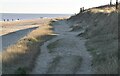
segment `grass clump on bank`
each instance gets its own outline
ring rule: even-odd
[[[1,60],[2,58],[2,73],[5,74],[16,74],[21,73],[21,74],[25,73],[26,74],[30,72],[34,66],[35,65],[33,65],[38,54],[40,54],[40,46],[46,41],[54,37],[56,35],[52,35],[54,34],[52,30],[53,27],[48,24],[51,24],[49,19],[48,22],[46,22],[41,26],[35,30],[34,30],[25,37],[20,40],[15,44],[9,47],[4,51],[3,52],[1,55],[2,56]],[[23,67],[25,68],[22,68]]]
[[[99,19],[97,22],[98,23],[97,26],[91,25],[86,29],[89,30],[85,32],[85,36],[84,37],[88,39],[86,43],[86,46],[88,50],[93,56],[93,66],[92,66],[94,70],[95,73],[98,74],[118,74],[118,26],[117,22],[118,24],[117,15],[119,13],[115,12],[113,12],[108,15],[107,14],[103,17],[102,18],[98,15],[105,15],[102,13],[97,15],[99,16],[96,18]],[[114,20],[110,20],[112,19],[114,18]],[[112,22],[109,22],[110,21]]]

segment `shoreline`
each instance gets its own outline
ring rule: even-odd
[[[40,23],[42,21],[45,19],[32,19],[28,20],[24,20],[14,21],[2,22],[4,21],[0,22],[0,36],[5,35],[11,33],[13,33],[17,31],[28,29],[36,27],[39,27],[41,25],[40,24],[44,24],[42,23],[44,22]],[[35,24],[39,24],[39,25],[37,25]],[[37,21],[41,21],[39,22]]]
[[[33,28],[38,27],[44,24],[45,22],[43,21],[48,20],[54,19],[52,20],[57,19],[55,20],[59,19],[57,20],[61,19],[65,19],[70,17],[68,16],[64,16],[66,17],[60,17],[48,18],[44,18],[30,19],[23,20],[13,21],[7,21],[3,22],[5,21],[0,21],[0,36],[5,35],[11,33],[12,33],[23,30]],[[37,25],[38,24],[40,25]]]

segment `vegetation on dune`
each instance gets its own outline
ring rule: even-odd
[[[49,20],[48,19],[48,22],[47,22],[40,27],[35,30],[34,30],[25,37],[20,40],[15,44],[11,46],[10,46],[4,51],[3,52],[1,55],[2,56],[1,60],[2,58],[2,73],[5,74],[26,74],[30,72],[34,66],[34,63],[37,56],[40,52],[40,46],[46,41],[54,37],[52,29],[52,26],[48,25],[52,23]]]
[[[119,61],[118,57],[119,59],[118,53],[119,55],[118,49],[119,51],[118,44],[118,32],[119,34],[118,27],[118,16],[120,13],[119,11],[115,9],[115,6],[105,7],[107,6],[102,7],[102,6],[98,8],[92,8],[84,11],[80,13],[75,15],[68,19],[67,20],[70,25],[70,27],[73,29],[70,31],[75,31],[80,32],[78,31],[85,30],[77,36],[81,36],[87,39],[86,44],[85,44],[87,49],[91,54],[93,57],[92,63],[91,65],[95,74],[118,74]],[[30,33],[25,37],[18,41],[16,44],[9,47],[1,54],[0,55],[0,59],[2,59],[3,66],[2,64],[3,69],[2,70],[4,74],[26,74],[30,72],[34,66],[35,65],[33,65],[37,55],[40,54],[40,46],[46,41],[54,37],[55,36],[53,32],[53,27],[51,26],[54,21],[52,21],[48,23],[50,24],[43,24],[43,26],[39,28],[38,28]],[[63,63],[62,62],[62,60],[69,60],[70,57],[72,57],[71,59],[74,59],[72,60],[78,63],[73,65],[72,66],[72,62],[70,63],[72,67],[69,68],[71,69],[75,69],[73,66],[77,68],[79,67],[76,67],[81,65],[82,59],[80,56],[73,57],[72,56],[68,56],[64,57],[58,56],[53,61],[50,68],[50,72],[54,72],[55,68],[54,70],[53,66],[55,67],[59,65],[59,62]],[[49,48],[49,53],[52,53],[57,46],[59,46],[59,42],[61,42],[63,45],[62,40],[58,40],[47,46],[48,50]],[[68,45],[70,45],[72,47],[76,44],[74,43]],[[32,23],[35,24],[39,24],[38,22],[36,23]],[[67,44],[66,42],[66,46],[67,48]],[[65,45],[61,46],[62,47]]]
[[[87,12],[80,13],[74,16],[72,16],[69,20],[68,18],[68,22],[72,22],[70,26],[75,28],[74,24],[75,25],[77,25],[84,28],[82,29],[86,31],[81,35],[80,33],[78,36],[81,36],[87,39],[86,43],[86,47],[93,57],[92,63],[91,67],[92,66],[95,73],[96,74],[118,74],[118,66],[119,68],[118,59],[118,15],[120,14],[118,10],[118,8],[116,11],[115,6],[106,7],[93,8],[88,10],[85,11]],[[79,30],[81,30],[80,28]]]

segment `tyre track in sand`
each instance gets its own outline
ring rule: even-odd
[[[32,72],[32,74],[93,74],[91,64],[92,57],[86,49],[85,44],[85,40],[78,37],[75,35],[77,35],[81,32],[69,32],[69,28],[70,29],[68,25],[65,21],[59,21],[58,23],[60,24],[55,24],[54,27],[56,33],[58,33],[58,35],[55,39],[54,37],[53,39],[46,42],[40,47],[41,51],[41,52],[36,61],[36,63],[35,67]],[[57,42],[57,43],[54,48],[49,48],[47,47],[53,43],[56,42]],[[49,51],[52,50],[52,52]]]

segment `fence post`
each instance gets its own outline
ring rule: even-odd
[[[82,9],[84,12],[84,7]]]
[[[110,0],[110,5],[112,5],[112,0]]]
[[[116,0],[116,9],[118,9],[118,0]]]
[[[80,14],[82,12],[82,8],[80,8]]]

